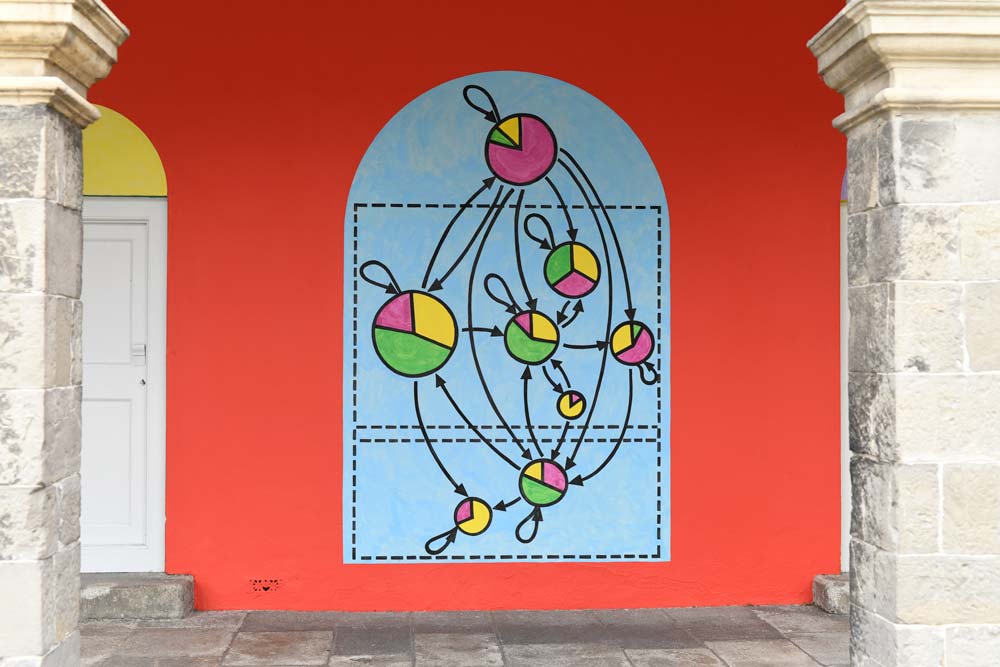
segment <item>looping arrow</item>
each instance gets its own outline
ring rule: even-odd
[[[647,361],[646,363],[639,367],[640,380],[645,384],[649,386],[654,385],[659,382],[661,376],[657,373],[655,365]],[[647,369],[650,373],[650,377],[647,378],[646,373]]]
[[[401,290],[396,280],[391,272],[385,264],[375,260],[370,260],[361,265],[359,272],[360,277],[366,282],[374,286],[384,289],[386,293],[393,294],[398,294]],[[388,282],[384,283],[372,278],[368,273],[371,267],[376,267],[382,270],[386,275]]]
[[[539,244],[539,248],[549,250],[555,247],[555,242],[551,226],[544,215],[537,213],[532,213],[524,218],[523,229],[524,233],[530,238]],[[530,224],[533,219],[538,219],[545,228],[545,237],[541,238],[531,233]]]
[[[505,311],[516,315],[519,311],[516,301],[511,290],[504,279],[499,274],[491,273],[484,278],[483,286],[485,291],[489,298],[500,305],[505,307]],[[491,281],[498,281],[503,292],[503,296],[499,295],[491,289]]]
[[[493,123],[499,122],[500,118],[498,108],[493,98],[485,88],[477,85],[466,85],[463,90],[463,96],[466,102],[469,106],[483,114],[485,119]],[[473,102],[470,97],[471,91],[477,91],[485,97],[489,105],[489,109],[483,107]]]
[[[523,544],[527,544],[533,541],[537,535],[539,526],[538,524],[543,521],[542,513],[540,508],[536,508],[518,524],[515,533],[516,539]],[[526,537],[522,536],[522,531],[529,522],[532,522],[532,529],[530,534]]]
[[[425,544],[425,549],[429,555],[436,555],[440,554],[448,548],[456,539],[458,528],[456,527],[430,538]],[[443,539],[445,541],[438,547],[432,546],[432,544]]]
[[[559,202],[560,207],[564,212],[567,224],[567,234],[571,240],[575,241],[577,237],[578,231],[574,226],[569,208],[566,204],[560,192],[551,179],[546,175],[545,180],[553,191]]]

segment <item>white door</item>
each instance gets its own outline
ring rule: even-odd
[[[83,311],[82,502],[81,513],[82,571],[91,572],[164,571],[165,480],[165,326],[166,304],[166,200],[162,198],[86,197],[83,210]]]

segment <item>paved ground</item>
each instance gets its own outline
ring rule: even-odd
[[[612,611],[374,614],[284,612],[278,611],[198,613],[181,621],[95,622],[82,625],[83,664],[104,667],[174,667],[330,665],[334,666],[423,667],[529,666],[534,667],[670,667],[848,666],[847,618],[824,613],[811,606],[791,607],[734,607]]]

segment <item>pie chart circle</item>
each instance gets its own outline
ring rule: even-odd
[[[637,366],[649,359],[654,349],[654,341],[651,331],[647,325],[638,321],[629,321],[618,325],[613,331],[611,337],[611,352],[615,359],[624,365]]]
[[[568,390],[560,394],[557,400],[557,412],[564,418],[570,420],[578,419],[583,413],[586,407],[586,400],[582,394],[574,390]]]
[[[444,302],[427,293],[416,291],[407,291],[394,296],[385,303],[376,314],[372,329],[372,342],[377,355],[384,365],[395,373],[408,377],[421,377],[435,372],[445,365],[454,351],[457,338],[457,324],[453,313]]]
[[[504,334],[504,340],[507,351],[517,361],[530,365],[537,365],[545,362],[553,355],[557,348],[559,340],[558,328],[552,320],[545,315],[537,311],[524,311],[515,316],[508,322]]]
[[[457,528],[466,535],[478,535],[486,531],[492,520],[492,511],[488,503],[478,497],[469,497],[462,500],[456,507],[454,514],[454,521]]]
[[[516,114],[504,118],[490,129],[485,145],[485,158],[487,165],[494,175],[506,183],[514,185],[526,185],[536,182],[545,176],[555,163],[557,154],[557,144],[555,136],[548,124],[537,116],[530,114]]]
[[[592,292],[597,286],[600,276],[600,265],[594,252],[582,243],[568,242],[555,247],[547,256],[544,266],[545,281],[554,291],[563,296],[571,298],[580,298]]]
[[[565,469],[551,459],[536,459],[527,464],[521,471],[519,479],[519,484],[521,495],[528,503],[537,507],[543,507],[555,504],[565,496],[568,480]]]

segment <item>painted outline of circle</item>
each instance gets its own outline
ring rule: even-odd
[[[561,393],[558,397],[556,402],[557,412],[562,418],[572,421],[576,420],[583,416],[584,412],[585,412],[587,403],[586,398],[581,392],[571,389],[569,389]],[[559,406],[563,399],[565,397],[570,394],[575,394],[579,395],[581,400],[583,403],[580,414],[575,416],[568,416],[562,412]]]
[[[545,261],[543,264],[543,277],[550,288],[558,294],[569,299],[580,299],[592,293],[597,287],[602,275],[602,271],[601,264],[595,252],[588,245],[574,241],[570,241],[559,244],[546,255]],[[562,293],[555,289],[554,285],[548,284],[547,276],[545,274],[545,266],[547,266],[549,258],[560,248],[567,245],[578,245],[586,249],[594,258],[597,269],[597,278],[592,281],[592,285],[587,291],[575,296],[570,296]],[[571,259],[572,257],[572,247],[571,249]]]
[[[651,341],[650,352],[642,359],[635,362],[622,361],[612,349],[612,355],[615,360],[623,365],[636,367],[641,365],[647,361],[652,357],[656,347],[656,340],[650,327],[643,322],[638,320],[628,320],[615,327],[612,331],[611,340],[613,340],[615,333],[625,326],[638,325],[649,334]],[[611,347],[609,342],[608,348]]]
[[[454,313],[444,301],[430,294],[419,290],[407,290],[398,293],[380,306],[372,321],[371,332],[372,346],[378,358],[388,370],[403,377],[417,378],[426,376],[435,373],[445,366],[453,355],[458,344],[458,333],[457,320]],[[444,360],[435,368],[419,374],[410,374],[399,371],[392,367],[381,354],[375,339],[376,322],[383,308],[390,302],[406,294],[422,294],[432,299],[440,304],[450,316],[453,327],[455,343],[450,349]],[[424,339],[414,332],[402,332],[392,329],[385,329],[389,331],[396,331],[400,333],[410,333]],[[413,324],[415,330],[415,320]]]
[[[565,468],[552,459],[546,458],[539,458],[529,462],[521,469],[518,479],[518,489],[521,496],[528,504],[537,507],[548,507],[557,504],[565,497],[568,490],[569,478]],[[535,503],[528,499],[523,490],[521,483],[521,479],[525,477],[527,468],[536,463],[543,463],[543,471],[546,463],[556,466],[561,472],[566,481],[567,485],[559,497],[550,503],[542,504]],[[544,486],[555,489],[546,485],[542,482]],[[538,481],[528,477],[534,481]]]
[[[491,127],[486,136],[486,140],[484,143],[484,160],[489,170],[500,180],[509,185],[520,187],[530,185],[537,182],[546,176],[551,170],[557,161],[559,150],[559,146],[557,138],[554,132],[545,120],[535,114],[527,113],[515,113],[500,119],[496,124]],[[531,181],[521,182],[514,182],[506,180],[493,170],[489,157],[489,146],[492,143],[489,138],[493,131],[498,128],[503,122],[516,117],[527,117],[532,118],[538,121],[547,129],[553,141],[553,154],[551,162],[540,175]]]
[[[542,312],[536,310],[534,311],[522,311],[509,319],[504,331],[504,345],[507,352],[510,357],[519,363],[533,366],[537,366],[545,363],[555,354],[558,349],[561,338],[558,325],[550,318]],[[507,338],[507,332],[511,326],[516,326],[521,327],[515,322],[515,318],[525,313],[537,314],[547,319],[553,326],[556,332],[557,340],[553,343],[550,341],[539,341],[549,344],[553,344],[552,350],[541,360],[532,362],[526,361],[515,355],[510,349]]]
[[[457,529],[465,535],[476,536],[486,532],[492,523],[493,517],[493,511],[489,504],[484,499],[473,496],[468,496],[457,504],[453,513],[453,521]],[[476,533],[470,533],[464,530],[460,527],[460,523],[457,518],[458,510],[466,501],[474,502],[478,501],[484,505],[489,513],[486,525],[482,530]]]

